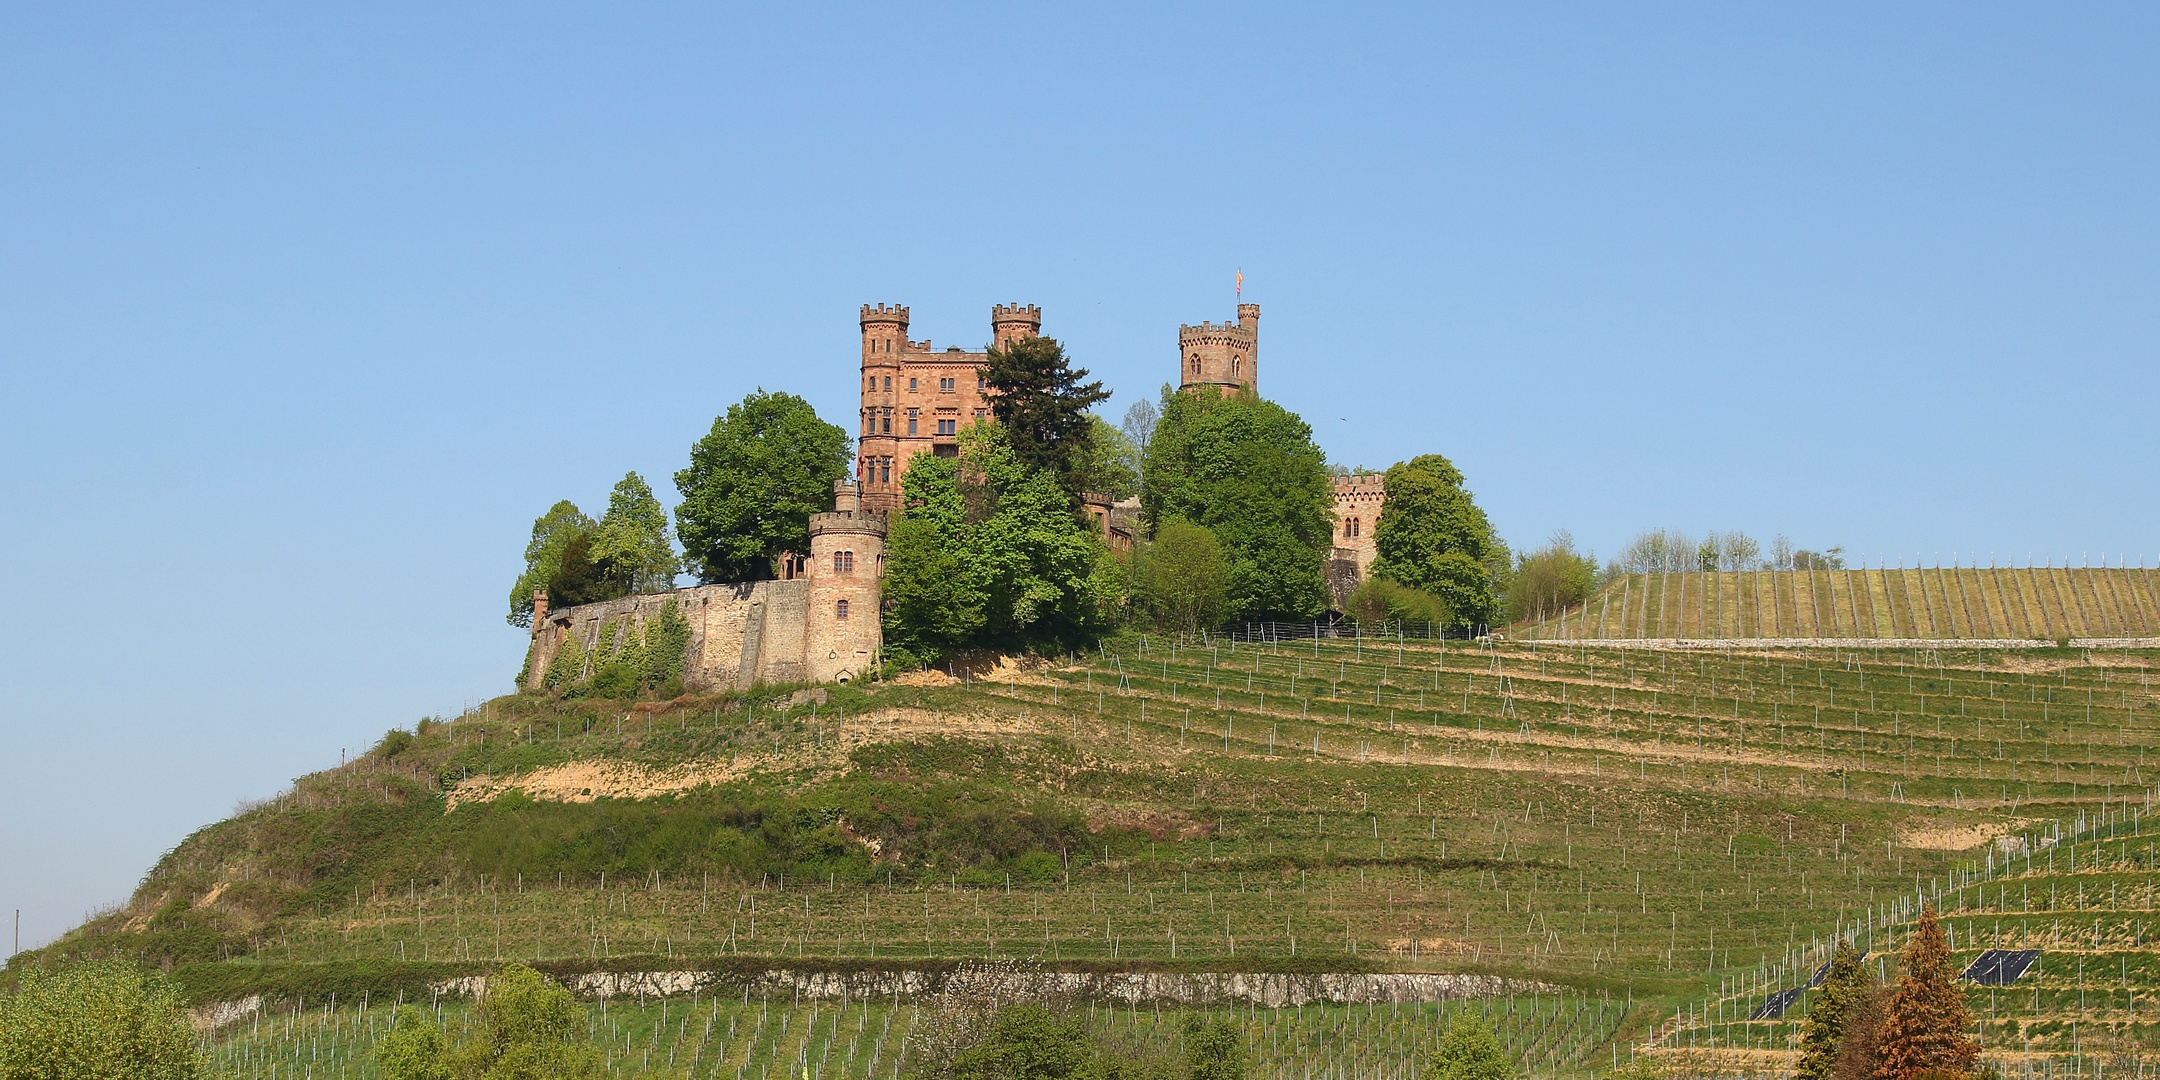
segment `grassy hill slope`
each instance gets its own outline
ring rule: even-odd
[[[1073,970],[1477,971],[1539,981],[1554,991],[1498,1009],[1522,1060],[1544,1072],[1580,1071],[1651,1034],[1690,1053],[1786,1054],[1791,1022],[1738,1022],[1762,992],[1802,980],[1842,929],[1894,943],[1919,891],[1956,911],[1961,959],[1991,941],[2040,939],[2094,961],[2056,960],[1993,1006],[1991,1052],[2082,1054],[2096,1029],[2151,1043],[2128,1008],[2095,1014],[2097,994],[2153,985],[2145,748],[2160,727],[2148,655],[2053,650],[1719,652],[1358,641],[1184,644],[1137,637],[1052,669],[923,675],[889,684],[639,703],[506,698],[383,746],[191,837],[158,863],[130,903],[18,964],[117,954],[170,967],[200,1001],[262,992],[287,1002],[421,997],[439,980],[521,958],[558,972],[939,966],[964,958],[1031,958]],[[1285,1076],[1387,1045],[1408,1051],[1433,1017],[1306,1010],[1251,1018]],[[781,1023],[776,1006],[746,998],[701,1003],[702,1037],[683,1019],[608,1017],[627,1054],[664,1043],[706,1062],[722,1030],[757,1061],[745,1023]],[[890,1016],[859,1000],[845,1016],[845,1074],[871,1076],[894,1065],[862,1041]],[[258,1066],[299,1051],[258,1028],[225,1049]],[[2037,862],[2004,867],[1997,838],[2019,836]],[[377,1020],[339,1012],[353,1040]]]

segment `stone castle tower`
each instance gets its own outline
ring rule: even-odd
[[[1181,325],[1179,329],[1181,364],[1180,389],[1211,387],[1226,396],[1245,390],[1257,391],[1257,327],[1260,311],[1258,304],[1240,303],[1237,307],[1237,323]]]
[[[990,413],[981,369],[987,361],[987,352],[968,352],[955,345],[937,353],[929,340],[914,341],[908,338],[909,310],[905,305],[861,306],[861,405],[858,428],[857,470],[863,510],[887,513],[899,506],[900,485],[909,461],[924,450],[944,457],[956,454],[958,429]],[[994,305],[991,317],[992,349],[1040,334],[1041,312],[1037,305]]]

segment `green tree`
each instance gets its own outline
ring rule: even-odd
[[[1126,432],[1090,414],[1091,435],[1085,453],[1076,470],[1076,480],[1079,490],[1104,494],[1115,500],[1127,499],[1138,491],[1138,453]]]
[[[978,424],[961,431],[957,458],[919,455],[911,462],[903,486],[903,511],[887,546],[883,625],[889,658],[898,664],[925,663],[962,644],[1009,646],[1072,645],[1091,639],[1106,626],[1106,612],[1116,595],[1118,570],[1105,545],[1073,514],[1069,498],[1051,474],[1024,466],[1012,451],[1002,424]]]
[[[412,1005],[396,1009],[389,1029],[377,1043],[374,1054],[382,1080],[449,1080],[450,1075],[445,1061],[447,1040],[443,1032],[423,1011]]]
[[[164,979],[118,961],[94,961],[74,965],[55,975],[26,971],[13,995],[0,996],[0,1079],[21,1080],[192,1080],[204,1070],[180,991]]]
[[[554,583],[562,564],[564,550],[575,536],[588,535],[598,526],[569,500],[557,503],[535,521],[525,555],[526,566],[511,590],[508,620],[512,626],[530,627],[533,611],[533,591],[548,590],[551,604],[562,606],[562,602],[556,595]]]
[[[1347,614],[1362,624],[1377,627],[1390,622],[1407,625],[1424,624],[1442,626],[1451,625],[1452,618],[1450,606],[1437,596],[1375,576],[1362,581],[1349,595],[1346,602]]]
[[[1420,455],[1390,468],[1384,476],[1385,505],[1375,529],[1376,556],[1371,573],[1441,597],[1458,625],[1477,626],[1490,624],[1499,613],[1494,581],[1508,561],[1506,548],[1463,485],[1463,476],[1443,455]]]
[[[609,508],[592,534],[591,555],[620,595],[665,591],[672,588],[680,566],[670,533],[667,510],[654,495],[648,484],[635,472],[629,472],[611,491]]]
[[[1519,557],[1506,595],[1509,621],[1536,619],[1557,614],[1586,599],[1597,585],[1597,567],[1594,557],[1578,551],[1570,535],[1564,530],[1555,533],[1544,547]]]
[[[1978,1059],[1979,1048],[1966,1033],[1971,1021],[1964,993],[1954,982],[1949,947],[1932,904],[1926,904],[1901,955],[1901,972],[1884,1005],[1884,1017],[1876,1050],[1875,1080],[1912,1080],[1926,1072],[1971,1073]]]
[[[1156,533],[1173,520],[1206,526],[1226,551],[1231,569],[1226,616],[1233,619],[1307,619],[1327,610],[1327,594],[1322,567],[1333,540],[1331,487],[1324,456],[1312,440],[1311,429],[1296,415],[1249,392],[1226,397],[1211,393],[1166,393],[1160,419],[1146,454],[1142,498],[1143,521]]]
[[[989,352],[982,375],[991,393],[991,413],[1007,432],[1014,458],[1024,467],[1050,473],[1069,495],[1077,495],[1094,452],[1092,446],[1098,421],[1088,410],[1111,396],[1099,381],[1082,383],[1089,371],[1072,367],[1059,341],[1041,336],[1020,339]]]
[[[1243,1030],[1232,1015],[1189,1013],[1183,1019],[1186,1053],[1186,1080],[1245,1080],[1249,1071]]]
[[[569,991],[529,967],[512,963],[493,976],[477,1008],[478,1024],[468,1040],[445,1057],[451,1075],[476,1080],[558,1080],[599,1075],[601,1064],[598,1052],[584,1042],[583,1015]]]
[[[1081,1025],[1070,1019],[1061,1020],[1039,1004],[1014,1004],[1000,1009],[981,1041],[957,1054],[943,1073],[948,1080],[1064,1080],[1079,1070],[1086,1061],[1088,1044]]]
[[[754,580],[772,576],[774,558],[782,552],[808,553],[808,515],[833,509],[833,483],[846,475],[850,441],[842,428],[822,421],[807,402],[790,394],[759,391],[730,408],[692,448],[690,465],[674,476],[683,501],[677,508],[677,529],[690,570],[706,583]]]
[[[558,609],[620,597],[623,593],[591,554],[592,533],[588,531],[573,534],[564,545],[553,578],[546,587],[551,606]]]
[[[1813,1002],[1802,1025],[1800,1053],[1794,1080],[1833,1080],[1841,1044],[1848,1031],[1848,1024],[1858,1000],[1870,990],[1861,956],[1849,942],[1840,940],[1834,950],[1824,986]]]
[[[1160,629],[1190,632],[1218,625],[1227,604],[1230,567],[1221,545],[1207,528],[1174,519],[1159,529],[1153,541],[1142,545],[1136,555],[1134,570],[1140,607]]]
[[[1458,1012],[1436,1047],[1430,1052],[1423,1075],[1429,1080],[1509,1080],[1514,1074],[1514,1069],[1488,1023],[1467,1012]]]

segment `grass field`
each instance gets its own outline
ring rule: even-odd
[[[1578,608],[1514,627],[1513,636],[1542,640],[1821,639],[2035,640],[2128,638],[2160,635],[2160,570],[2115,568],[1940,568],[1633,574],[1620,575]]]
[[[2046,948],[2042,971],[2005,990],[1973,994],[1991,1056],[2010,1065],[2077,1068],[2155,1047],[2148,995],[2160,982],[2149,909],[2155,880],[2145,748],[2160,725],[2151,654],[2065,650],[1665,650],[1516,643],[1345,641],[1195,644],[1139,637],[1057,667],[848,688],[814,704],[787,691],[649,706],[507,698],[423,733],[391,759],[371,754],[196,835],[161,863],[133,903],[27,961],[104,953],[166,960],[202,1000],[379,970],[400,960],[478,972],[508,958],[651,971],[763,959],[864,965],[979,956],[1180,970],[1464,970],[1541,980],[1598,1018],[1526,1021],[1564,1041],[1522,1059],[1537,1074],[1582,1073],[1650,1042],[1722,1072],[1745,1073],[1789,1058],[1798,1007],[1782,1022],[1743,1022],[1763,993],[1803,981],[1838,932],[1891,948],[1921,897],[1941,898],[1963,961],[1995,941]],[[1351,1012],[1307,1009],[1314,1035],[1294,1011],[1253,1011],[1255,1038],[1302,1050],[1273,1058],[1280,1075],[1397,1075],[1432,1025],[1403,1012],[1399,1036],[1339,1035]],[[871,850],[878,805],[1035,823],[1024,851],[895,833],[886,855]],[[821,832],[789,831],[740,807],[777,790]],[[525,795],[561,791],[564,780],[647,797],[564,804]],[[637,829],[683,843],[607,839]]]

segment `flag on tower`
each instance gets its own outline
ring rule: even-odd
[[[1242,271],[1240,267],[1236,274],[1236,297],[1241,301],[1242,291]]]

